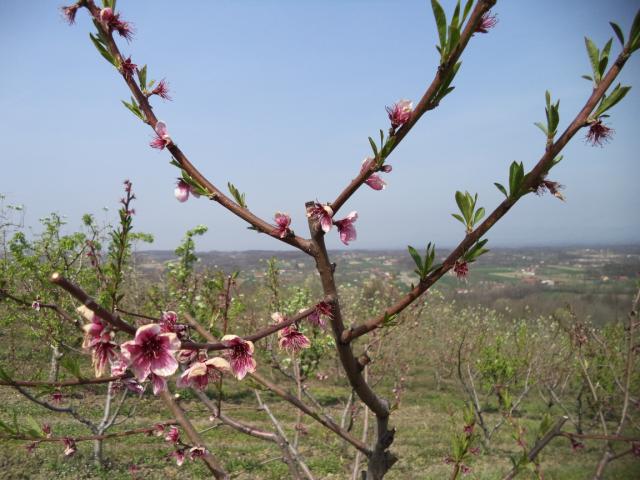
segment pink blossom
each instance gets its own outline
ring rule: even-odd
[[[476,28],[475,33],[488,33],[489,30],[495,27],[498,22],[497,16],[493,15],[489,12],[485,12],[482,16],[479,24]]]
[[[296,353],[301,350],[310,347],[310,341],[306,336],[299,332],[297,327],[293,324],[278,330],[279,347],[291,353]],[[278,312],[272,313],[272,319],[277,323],[285,322],[285,317]]]
[[[184,449],[179,449],[174,451],[168,456],[175,457],[177,466],[182,466],[186,457]]]
[[[570,438],[572,450],[573,452],[577,452],[584,449],[585,447],[585,445],[581,442],[578,441],[573,438]]]
[[[171,426],[170,430],[169,431],[165,437],[165,441],[172,443],[178,443],[180,439],[180,433],[179,429],[175,426]]]
[[[358,216],[357,211],[351,211],[344,219],[335,221],[334,223],[337,228],[339,233],[340,239],[345,245],[348,245],[350,241],[356,240],[357,236],[356,230],[353,224],[357,220]]]
[[[168,133],[167,127],[165,123],[161,121],[158,121],[155,126],[156,137],[150,142],[150,147],[162,150],[172,142],[172,141]]]
[[[186,370],[183,373],[176,383],[179,388],[195,388],[201,390],[205,389],[210,381],[217,381],[222,377],[222,373],[230,370],[230,364],[224,359],[219,357],[215,357],[204,361],[199,361],[195,362]]]
[[[38,312],[39,312],[41,308],[41,304],[40,301],[36,300],[32,302],[31,307],[33,309]]]
[[[386,110],[390,119],[392,128],[395,129],[406,123],[411,117],[413,109],[413,103],[409,100],[400,100],[391,107],[386,107]]]
[[[614,130],[604,124],[601,119],[597,119],[599,120],[594,121],[589,124],[589,130],[586,136],[586,140],[594,146],[599,146],[601,147],[610,140],[614,132]]]
[[[304,335],[298,331],[297,327],[290,325],[278,331],[279,342],[279,347],[291,353],[296,353],[303,349],[309,348],[311,345],[309,339]]]
[[[122,356],[127,360],[138,381],[143,381],[152,373],[162,377],[170,376],[178,369],[178,363],[174,357],[175,353],[180,347],[180,342],[174,333],[161,333],[161,327],[157,324],[149,324],[138,328],[134,340],[126,342],[121,345]]]
[[[246,374],[255,372],[256,366],[256,362],[253,358],[254,346],[253,342],[244,340],[236,335],[225,335],[221,340],[224,345],[228,347],[226,354],[231,370],[238,380],[242,380],[246,375]]]
[[[160,423],[155,425],[154,424],[154,429],[149,433],[152,434],[155,436],[159,437],[164,435],[165,429],[165,425]]]
[[[189,449],[189,457],[192,461],[205,456],[207,454],[207,450],[203,447],[199,446],[196,446]]]
[[[94,367],[96,377],[100,377],[104,372],[106,365],[117,357],[116,349],[118,345],[112,341],[113,337],[113,332],[107,332],[94,339],[90,342],[89,347],[92,351],[92,363]]]
[[[114,13],[112,9],[108,7],[101,9],[99,15],[99,19],[106,29],[110,32],[115,30],[124,38],[129,42],[133,36],[133,29],[130,23],[119,19],[119,14]]]
[[[73,25],[75,23],[75,19],[77,11],[79,7],[78,3],[73,5],[61,7],[61,12],[65,20],[69,25]]]
[[[180,339],[184,334],[187,329],[186,325],[177,323],[178,316],[175,312],[171,311],[162,311],[162,317],[160,323],[162,333],[167,333],[172,332],[177,334]]]
[[[83,325],[81,329],[85,332],[83,340],[82,348],[86,349],[90,348],[90,344],[95,340],[100,338],[104,331],[105,325],[100,317],[99,317],[90,309],[83,305],[75,310],[90,323]]]
[[[386,183],[377,173],[373,173],[365,180],[365,184],[366,184],[371,188],[375,190],[382,190],[386,188]],[[363,160],[361,168],[361,172],[371,169],[374,165],[375,159],[370,157],[367,157]],[[383,165],[380,170],[386,173],[391,171],[392,167],[389,165]]]
[[[281,237],[279,238],[284,238],[289,235],[291,231],[289,227],[291,223],[291,218],[287,213],[277,212],[274,217],[277,227],[273,230],[272,234]]]
[[[148,376],[151,381],[153,394],[157,395],[162,392],[167,391],[168,387],[166,378],[152,373]]]
[[[307,210],[307,217],[311,218],[320,223],[322,229],[325,233],[329,232],[332,226],[332,222],[333,212],[332,208],[327,205],[323,205],[317,202],[316,202],[313,207],[309,207]]]
[[[76,453],[77,449],[75,441],[71,438],[66,436],[63,440],[64,447],[65,445],[64,455],[69,457],[74,455]]]
[[[152,95],[156,95],[160,97],[165,100],[171,100],[171,98],[169,94],[169,90],[168,85],[165,79],[162,79],[151,92]]]
[[[131,79],[133,74],[135,73],[137,66],[137,65],[133,63],[130,56],[128,58],[123,60],[121,64],[121,68],[123,76],[128,79]]]
[[[184,179],[179,178],[177,182],[176,186],[174,190],[174,194],[176,198],[179,202],[183,203],[188,200],[190,194],[197,198],[200,196],[194,189],[193,187],[183,180]]]
[[[194,360],[197,356],[197,351],[195,350],[190,349],[188,350],[180,350],[176,355],[176,359],[177,359],[179,363],[183,364],[188,363]]]
[[[323,317],[324,316],[331,318],[333,318],[333,315],[331,305],[327,302],[323,301],[314,306],[314,311],[309,315],[308,319],[312,325],[325,329],[326,323]]]
[[[52,431],[51,429],[51,425],[47,423],[44,423],[41,428],[44,435],[48,438],[52,437],[51,436]]]
[[[458,279],[463,279],[467,277],[469,270],[468,264],[466,261],[462,260],[457,260],[454,265],[453,270]]]

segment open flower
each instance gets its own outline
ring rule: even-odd
[[[356,230],[353,224],[357,220],[358,216],[357,211],[351,211],[344,219],[340,220],[334,222],[337,228],[339,233],[340,239],[345,245],[348,245],[350,241],[356,240],[357,236]]]
[[[203,391],[207,386],[209,381],[218,381],[222,376],[223,372],[230,370],[230,365],[228,361],[220,357],[215,357],[207,360],[194,362],[187,370],[186,369],[176,383],[179,388],[195,388]]]
[[[486,34],[490,29],[494,28],[498,21],[497,16],[493,15],[489,12],[485,12],[482,16],[479,24],[476,28],[475,33],[482,33]]]
[[[392,128],[395,130],[396,129],[408,121],[411,117],[413,109],[413,103],[409,100],[400,100],[391,107],[386,106],[386,110],[390,119]]]
[[[373,173],[365,180],[365,184],[366,184],[371,188],[375,190],[382,190],[386,188],[386,183],[377,173]],[[375,161],[376,160],[370,157],[367,157],[363,160],[361,168],[361,172],[365,170],[370,169]],[[380,170],[386,173],[393,171],[391,165],[383,165]]]
[[[169,90],[168,85],[165,79],[162,79],[151,92],[151,95],[156,95],[160,97],[165,100],[171,100],[171,98],[169,94]]]
[[[41,304],[39,300],[34,300],[31,305],[31,308],[38,312],[41,310]]]
[[[614,130],[604,124],[601,119],[597,119],[589,124],[589,130],[586,136],[586,141],[590,143],[594,146],[599,146],[601,147],[610,140],[614,132]]]
[[[154,129],[156,133],[156,137],[150,142],[150,147],[162,150],[172,142],[172,141],[168,133],[167,127],[165,123],[161,121],[158,121]]]
[[[278,330],[279,347],[291,353],[295,353],[303,349],[310,347],[310,341],[306,336],[299,332],[297,327],[293,324]],[[285,322],[285,317],[279,312],[272,313],[272,319],[277,323]]]
[[[326,323],[323,317],[325,316],[333,319],[333,315],[331,305],[327,302],[323,301],[314,306],[314,311],[309,315],[308,319],[312,325],[325,329]]]
[[[273,231],[273,235],[277,235],[281,238],[284,238],[292,232],[289,228],[291,222],[291,218],[287,213],[277,212],[274,217],[277,227]]]
[[[63,443],[65,447],[64,451],[64,455],[69,457],[74,455],[76,453],[77,449],[75,441],[71,438],[70,437],[66,437],[63,439]]]
[[[185,450],[183,449],[178,449],[169,454],[169,457],[174,457],[176,461],[177,466],[181,466],[184,462],[186,456],[185,454]]]
[[[85,349],[89,349],[94,341],[101,339],[105,329],[105,325],[100,317],[99,317],[90,309],[83,305],[76,309],[77,312],[90,322],[82,326],[82,330],[85,332],[82,347]]]
[[[332,208],[327,205],[323,205],[317,202],[312,207],[307,208],[307,217],[311,218],[320,223],[322,229],[325,233],[329,232],[332,226],[332,222],[333,212]]]
[[[290,325],[278,331],[279,342],[278,340],[279,347],[291,353],[296,353],[303,349],[309,348],[311,345],[309,340],[306,336],[299,332],[295,325]]]
[[[171,426],[166,436],[165,437],[165,441],[172,443],[178,443],[180,439],[180,433],[179,429],[175,426]]]
[[[207,450],[204,447],[198,446],[189,449],[189,457],[191,460],[195,460],[204,456],[207,454]]]
[[[244,340],[236,335],[225,335],[221,340],[228,348],[226,355],[230,365],[231,370],[238,380],[242,380],[246,375],[246,374],[255,372],[256,367],[256,363],[253,358],[254,346],[253,342]]]
[[[176,351],[180,349],[180,342],[175,333],[161,333],[161,327],[157,324],[149,324],[138,328],[134,340],[126,342],[121,345],[122,355],[127,361],[138,381],[143,381],[152,373],[163,378],[171,375],[178,369],[178,363],[174,357]]]

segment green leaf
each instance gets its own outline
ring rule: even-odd
[[[473,6],[473,0],[468,0],[464,8],[464,11],[461,23],[464,24],[464,23],[467,18],[472,6]]]
[[[128,109],[136,116],[144,122],[146,120],[145,119],[142,113],[137,105],[132,99],[133,103],[134,104],[131,104],[123,100],[122,101],[123,105]]]
[[[587,75],[583,75],[580,77],[589,81],[593,81],[593,78],[591,76]]]
[[[458,214],[451,214],[452,216],[458,220],[464,225],[466,226],[466,222],[463,218],[463,217]]]
[[[396,314],[389,315],[386,311],[384,314],[384,318],[382,324],[383,327],[388,327],[395,326],[398,324],[397,319],[398,315]]]
[[[484,207],[480,207],[476,212],[474,218],[474,225],[478,223],[484,216],[485,215],[485,211]]]
[[[446,45],[447,41],[446,34],[447,28],[447,24],[446,15],[443,9],[438,0],[431,0],[432,7],[436,23],[440,42],[440,46],[443,50]]]
[[[32,416],[28,415],[25,421],[26,426],[25,431],[32,437],[43,437],[42,427]]]
[[[600,80],[599,71],[599,62],[600,54],[598,49],[594,43],[587,37],[585,37],[585,43],[590,61],[596,82],[598,84]]]
[[[508,198],[509,195],[508,194],[505,188],[502,184],[495,182],[494,183],[494,184],[499,191],[501,192]]]
[[[419,253],[417,251],[414,247],[408,245],[408,249],[411,256],[416,264],[418,268],[418,272],[422,270],[422,260]]]
[[[228,188],[231,194],[234,198],[236,202],[239,205],[244,208],[248,208],[246,202],[245,198],[245,194],[240,192],[231,182],[228,182]]]
[[[368,137],[372,150],[373,150],[374,158],[378,159],[378,150],[375,141],[370,137]]]
[[[146,89],[147,69],[147,65],[145,65],[140,69],[138,70],[138,74],[139,82],[141,89],[144,90]]]
[[[540,122],[534,122],[535,127],[536,126],[544,133],[545,137],[548,137],[548,131],[546,127]]]
[[[460,29],[457,27],[451,26],[449,29],[449,33],[448,52],[451,53],[457,47],[460,37]]]
[[[600,60],[600,67],[601,67],[600,71],[601,75],[604,73],[609,58],[613,40],[612,37],[605,45],[601,53]],[[602,65],[603,60],[605,60],[604,63],[604,68]]]
[[[600,116],[605,112],[614,106],[623,99],[631,88],[630,86],[621,86],[619,83],[614,89],[609,96],[603,98],[600,104],[596,110],[593,115],[596,119]]]
[[[60,366],[77,378],[80,379],[82,378],[79,362],[77,358],[70,356],[64,356],[60,361]]]
[[[634,19],[632,25],[629,38],[630,42],[630,51],[632,52],[640,47],[640,10],[638,10]]]
[[[458,29],[459,31],[459,25],[460,5],[460,0],[458,0],[458,1],[454,10],[454,11],[451,22],[451,26]]]
[[[622,46],[623,47],[624,47],[625,41],[624,34],[622,30],[619,25],[613,22],[609,22],[616,35]]]
[[[518,191],[520,187],[522,180],[524,176],[524,171],[522,163],[520,163],[513,161],[510,167],[509,181],[510,191],[510,197],[517,198]]]
[[[117,64],[114,58],[108,51],[105,47],[94,35],[90,33],[90,37],[92,42],[102,56],[110,63],[117,68]]]

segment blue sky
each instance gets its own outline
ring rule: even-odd
[[[169,81],[173,102],[155,101],[155,113],[168,124],[172,136],[197,166],[220,188],[230,181],[246,192],[250,209],[269,220],[277,209],[291,213],[297,233],[306,234],[305,200],[331,201],[359,170],[362,159],[369,153],[367,137],[389,127],[384,107],[403,97],[418,101],[437,68],[436,35],[430,7],[426,1],[291,1],[254,0],[182,2],[119,0],[122,17],[134,23],[137,32],[132,44],[119,43],[137,64],[149,64],[150,77]],[[71,28],[60,19],[57,1],[0,1],[0,121],[2,161],[0,189],[10,203],[25,204],[27,225],[37,225],[38,218],[54,210],[67,216],[73,229],[86,211],[102,218],[105,205],[114,219],[123,179],[130,178],[138,197],[136,226],[156,236],[155,248],[173,249],[187,229],[203,222],[211,230],[198,244],[202,250],[282,249],[280,243],[246,230],[243,223],[216,204],[202,199],[180,204],[172,197],[176,172],[167,153],[148,148],[151,132],[119,103],[130,96],[117,72],[99,56],[87,37],[92,27],[84,11]],[[363,186],[341,213],[359,211],[357,248],[400,247],[434,241],[440,246],[454,246],[463,236],[462,226],[453,219],[455,190],[479,192],[479,203],[491,211],[501,199],[492,182],[505,182],[509,163],[516,159],[531,168],[544,151],[544,137],[532,123],[544,119],[544,89],[561,99],[561,131],[581,108],[592,86],[579,76],[590,71],[582,37],[589,35],[600,47],[612,34],[607,21],[616,20],[627,33],[639,1],[538,0],[534,2],[499,1],[495,9],[500,22],[490,34],[473,37],[452,92],[436,110],[428,113],[387,161],[395,168],[385,178],[389,187],[380,193]],[[639,53],[627,65],[619,80],[634,87],[624,101],[612,110],[613,141],[601,149],[586,145],[581,134],[565,150],[565,159],[550,176],[566,186],[565,204],[551,197],[526,196],[489,234],[490,245],[531,245],[636,243],[640,237],[638,191],[640,138],[636,112],[640,111]],[[333,231],[327,244],[332,248],[342,246]],[[455,2],[442,1],[449,15]]]

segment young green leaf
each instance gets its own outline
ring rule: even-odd
[[[463,25],[467,18],[472,6],[473,6],[473,0],[468,0],[465,5],[463,15],[461,22]]]
[[[378,159],[378,151],[377,146],[374,140],[370,137],[368,137],[374,156],[374,158]]]
[[[613,22],[609,22],[617,37],[620,42],[622,47],[624,47],[625,41],[624,34],[622,30],[619,25]]]
[[[415,263],[417,267],[416,274],[417,272],[419,276],[421,275],[422,267],[422,260],[419,253],[417,251],[414,247],[410,246],[408,246],[408,248],[409,252]]]
[[[592,117],[597,118],[614,106],[623,99],[631,88],[630,86],[621,86],[619,83],[614,89],[609,96],[603,97],[603,98],[595,112],[594,112]]]
[[[598,49],[591,39],[585,36],[585,43],[594,76],[596,83],[599,83],[600,79],[599,70],[599,65],[600,53]]]
[[[485,214],[485,210],[484,207],[480,207],[475,213],[474,219],[473,223],[476,224],[483,218]]]
[[[447,43],[447,24],[446,15],[443,9],[438,0],[431,0],[432,7],[438,31],[440,44],[440,48],[444,51]]]
[[[502,184],[495,182],[494,183],[494,184],[498,190],[504,194],[504,196],[508,198],[509,195],[508,194],[505,188]]]
[[[147,64],[142,67],[143,68],[138,70],[138,76],[140,87],[143,91],[146,90],[147,68]]]
[[[110,63],[117,68],[117,63],[115,59],[108,51],[103,44],[99,41],[97,37],[90,33],[90,38],[92,42],[101,55]]]
[[[248,208],[246,202],[245,198],[245,194],[240,192],[231,182],[228,182],[228,188],[231,194],[234,198],[237,204],[244,208]]]

